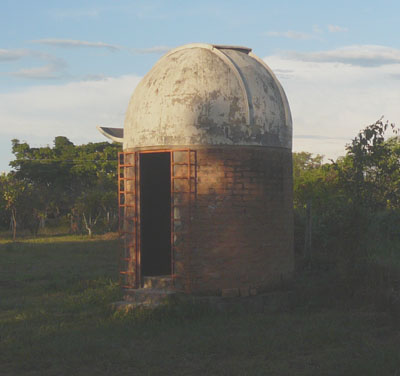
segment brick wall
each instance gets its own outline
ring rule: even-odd
[[[196,181],[197,197],[192,196],[189,200],[189,194],[175,194],[176,212],[174,248],[176,283],[178,288],[196,293],[218,293],[226,289],[241,289],[243,295],[249,289],[262,289],[280,282],[282,278],[288,277],[294,269],[293,240],[292,184],[292,158],[290,150],[275,148],[258,148],[236,147],[202,148],[196,149]],[[175,189],[185,191],[187,182],[182,180]]]

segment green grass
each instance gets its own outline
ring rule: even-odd
[[[271,310],[267,313],[217,312],[205,307],[187,306],[169,306],[152,311],[137,310],[127,314],[112,312],[109,304],[121,298],[121,293],[117,285],[117,253],[118,241],[112,239],[65,236],[61,237],[29,239],[14,243],[7,241],[0,242],[0,375],[400,375],[400,332],[392,323],[388,315],[373,309],[368,305],[342,304],[335,294],[334,288],[328,289],[329,280],[311,279],[304,275],[295,288],[295,298],[291,305]]]

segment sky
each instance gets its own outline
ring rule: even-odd
[[[66,136],[76,144],[106,140],[97,130],[95,126],[122,127],[129,100],[138,82],[168,50],[181,45],[197,42],[248,46],[268,64],[278,77],[288,97],[293,119],[293,150],[322,154],[327,159],[334,159],[345,153],[345,146],[361,129],[381,118],[400,125],[400,2],[383,0],[379,1],[332,1],[204,0],[200,1],[154,0],[142,1],[128,0],[66,1],[0,0],[0,172],[10,170],[12,138],[28,142],[32,147],[52,145],[55,137]]]

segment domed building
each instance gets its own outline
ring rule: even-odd
[[[294,268],[292,200],[292,123],[289,105],[282,87],[269,67],[248,48],[244,47],[203,44],[190,44],[172,50],[160,59],[136,87],[126,113],[124,129],[99,128],[107,137],[123,143],[123,151],[119,157],[119,202],[121,213],[121,230],[125,237],[125,251],[121,273],[124,277],[126,287],[134,288],[166,286],[170,289],[197,294],[214,294],[247,295],[267,288],[290,276]]]

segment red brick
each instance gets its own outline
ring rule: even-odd
[[[232,290],[234,286],[241,286],[240,295],[256,294],[258,286],[267,286],[275,284],[292,272],[294,263],[293,246],[292,191],[291,158],[290,150],[274,148],[230,147],[197,148],[197,197],[177,193],[174,201],[187,207],[191,203],[191,222],[189,227],[188,209],[181,212],[182,228],[186,230],[190,229],[190,233],[178,234],[174,250],[177,263],[176,270],[180,288],[197,293],[212,291]],[[176,183],[176,190],[183,189],[189,185]],[[245,286],[253,286],[250,290]],[[238,295],[240,290],[234,289]]]

